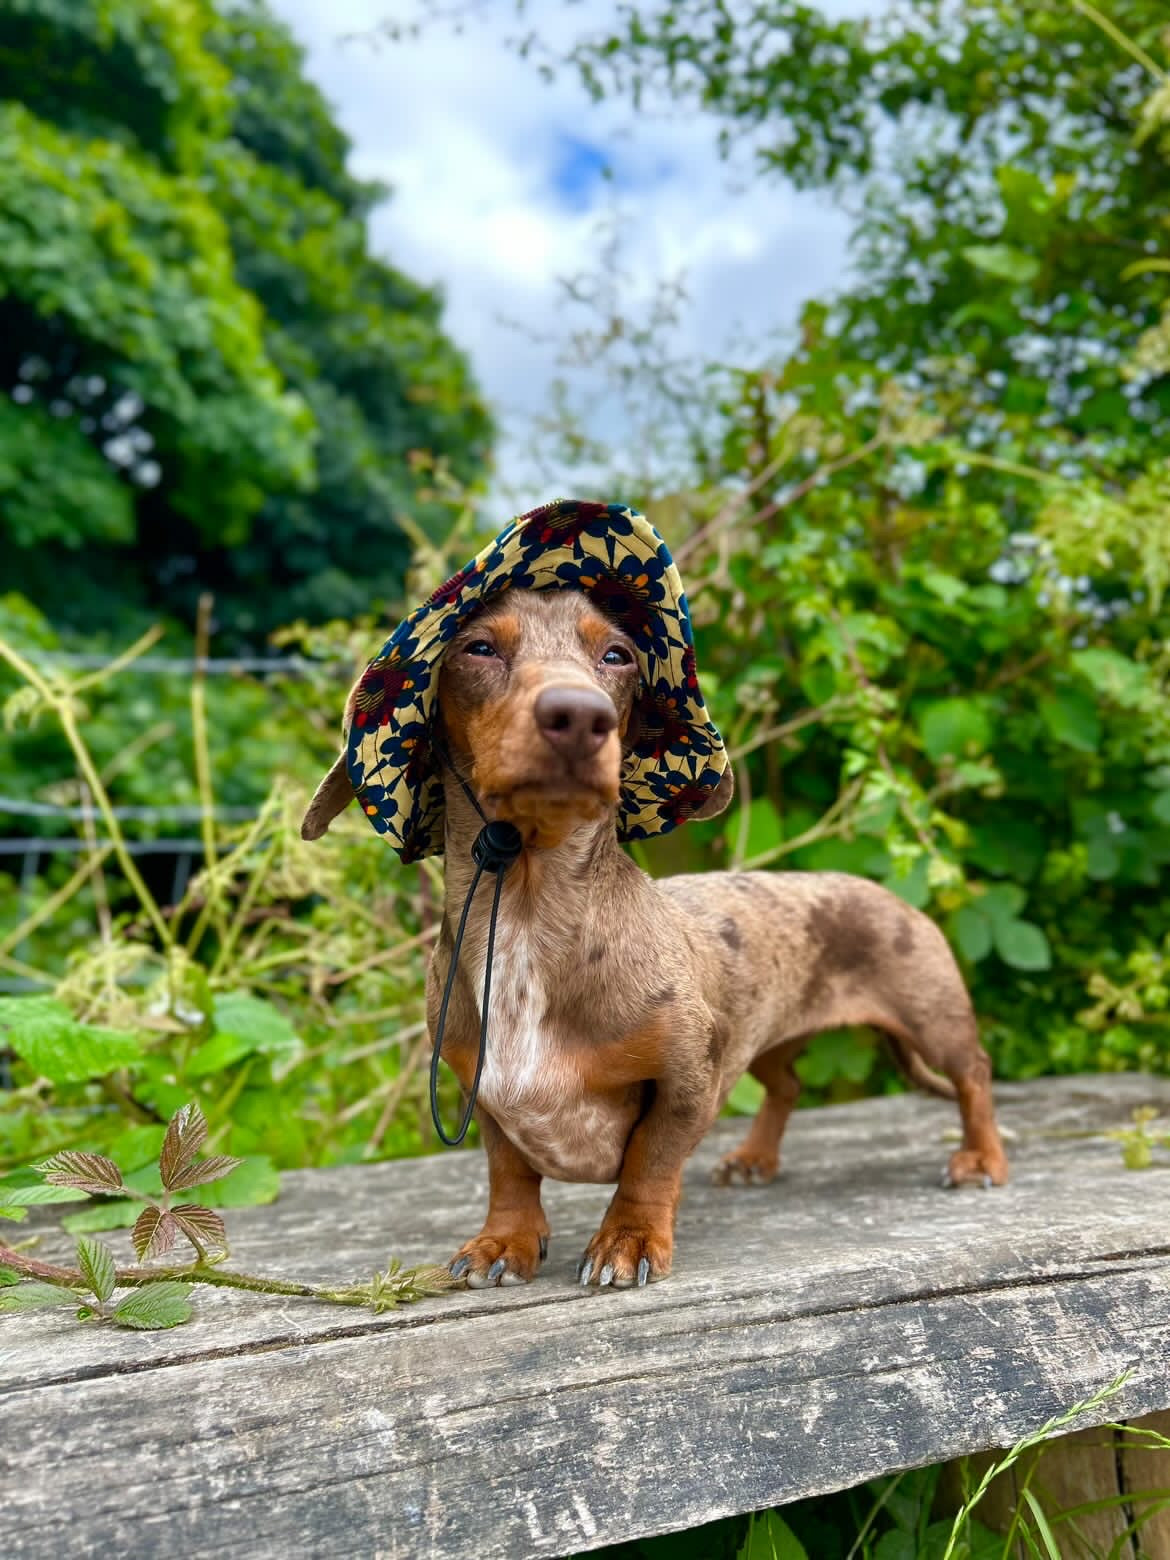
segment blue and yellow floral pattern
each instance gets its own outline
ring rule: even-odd
[[[707,715],[697,677],[688,607],[678,572],[664,541],[643,514],[622,505],[559,499],[517,518],[400,625],[357,683],[347,707],[347,767],[360,807],[406,863],[443,851],[444,802],[441,771],[432,736],[438,665],[456,628],[502,589],[578,589],[625,629],[635,644],[642,678],[632,748],[624,759],[618,814],[618,837],[630,841],[664,833],[690,818],[712,795],[729,764],[720,736]]]

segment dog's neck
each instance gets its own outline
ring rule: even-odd
[[[560,845],[542,849],[528,848],[506,869],[501,894],[499,917],[501,926],[537,928],[546,956],[560,950],[566,958],[579,958],[580,928],[591,919],[598,905],[617,893],[628,892],[632,880],[641,881],[642,875],[619,847],[613,813],[606,813],[600,820],[580,825]],[[445,884],[447,937],[454,934],[475,870],[471,846],[484,823],[453,774],[445,772]],[[468,944],[483,947],[492,895],[490,883],[480,885],[468,921]]]

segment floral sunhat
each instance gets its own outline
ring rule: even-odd
[[[707,806],[730,764],[719,733],[709,719],[697,679],[689,613],[680,577],[663,538],[641,513],[622,505],[559,499],[520,516],[400,624],[353,688],[347,707],[344,762],[353,793],[370,822],[408,863],[443,851],[445,809],[441,767],[434,736],[439,664],[451,638],[469,617],[505,589],[578,589],[625,630],[634,643],[642,680],[637,700],[636,742],[623,760],[617,822],[619,839],[636,840],[668,832]]]

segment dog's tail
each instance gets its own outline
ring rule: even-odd
[[[927,1065],[914,1049],[902,1042],[900,1038],[888,1031],[884,1031],[893,1058],[910,1082],[927,1092],[951,1100],[957,1099],[957,1091],[950,1079]]]

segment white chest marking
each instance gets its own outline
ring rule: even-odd
[[[532,940],[527,931],[499,926],[493,958],[487,1050],[479,1094],[494,1113],[512,1111],[551,1091],[550,1050],[543,1026],[547,1003],[544,987],[539,978]],[[482,1014],[484,973],[481,969],[477,984],[477,1000]]]
[[[632,1121],[585,1094],[580,1073],[564,1049],[551,1038],[547,1027],[548,993],[539,972],[549,964],[530,929],[501,925],[497,929],[490,994],[487,1051],[480,1085],[480,1099],[514,1144],[541,1174],[567,1180],[616,1181]],[[477,999],[482,1013],[483,971],[477,981]]]

